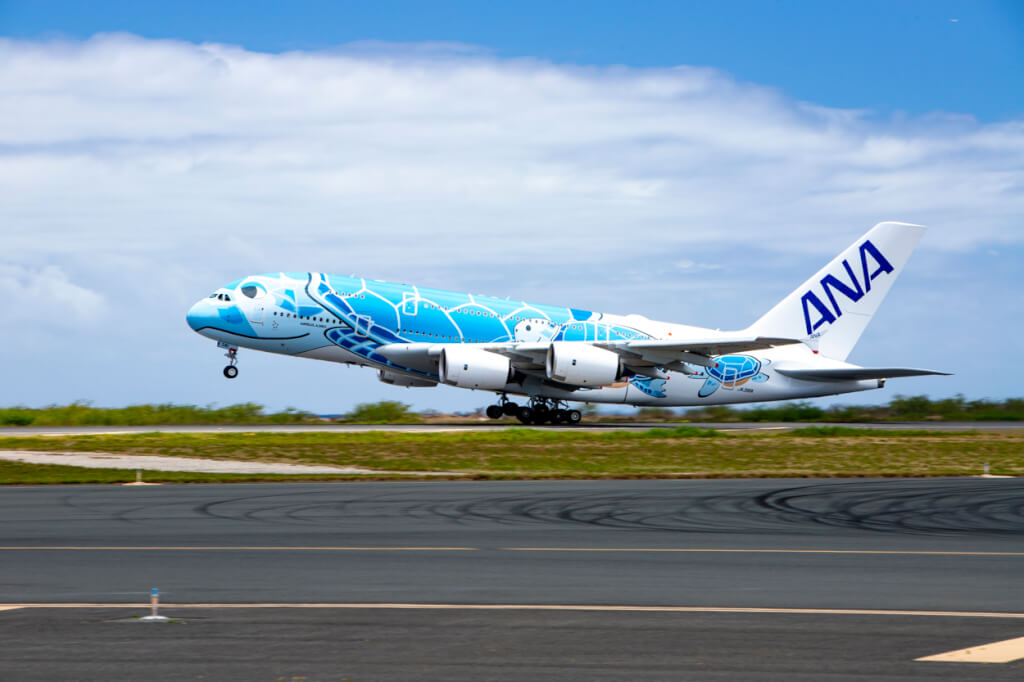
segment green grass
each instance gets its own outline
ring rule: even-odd
[[[692,427],[640,431],[580,432],[527,429],[414,434],[397,432],[194,434],[144,434],[0,438],[0,449],[118,453],[362,467],[379,470],[449,472],[476,478],[803,477],[856,476],[927,476],[979,474],[987,461],[993,474],[1024,475],[1024,432],[989,433],[869,430],[830,428],[767,433],[722,432]],[[5,465],[0,470],[0,483],[55,482],[109,482],[134,480],[134,471],[79,470],[46,474],[44,470],[72,468]],[[146,480],[186,482],[242,480],[331,480],[332,476],[240,476],[146,472]]]
[[[869,438],[882,437],[932,437],[936,438],[947,437],[959,437],[980,435],[977,430],[952,431],[942,430],[943,431],[920,429],[877,429],[836,426],[810,426],[788,430],[788,434],[796,436],[831,437],[837,436]]]

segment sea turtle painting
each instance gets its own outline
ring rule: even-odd
[[[692,376],[696,378],[704,378],[705,382],[698,391],[698,396],[702,398],[710,396],[721,386],[731,390],[750,381],[759,383],[767,380],[768,376],[760,371],[763,363],[750,355],[729,355],[716,358],[716,365]]]

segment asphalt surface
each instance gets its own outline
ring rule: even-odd
[[[1024,479],[847,480],[424,482],[128,487],[102,486],[0,488],[0,603],[20,607],[0,612],[0,679],[438,679],[451,680],[756,679],[1022,679],[1023,663],[925,663],[914,658],[1024,636]],[[140,624],[152,586],[160,590],[169,624]]]
[[[101,426],[45,427],[0,427],[0,436],[78,435],[161,432],[168,433],[244,433],[253,432],[286,433],[384,431],[414,433],[428,433],[433,432],[498,430],[514,428],[535,428],[578,431],[637,430],[691,426],[724,430],[778,430],[808,427],[837,426],[853,428],[892,430],[921,429],[945,431],[1013,431],[1024,430],[1024,422],[875,422],[859,423],[787,422],[660,422],[584,423],[574,426],[525,426],[513,420],[494,421],[483,419],[477,422],[454,424],[386,424],[376,425],[342,424],[254,425],[207,425]]]

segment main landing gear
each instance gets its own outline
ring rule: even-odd
[[[223,368],[223,373],[226,378],[231,379],[237,377],[239,371],[237,367],[237,348],[233,347],[230,347],[225,355],[229,360],[229,364]]]
[[[545,398],[532,398],[529,406],[517,404],[508,400],[507,396],[501,395],[500,403],[491,405],[486,408],[486,415],[492,419],[498,419],[504,416],[514,416],[522,423],[539,425],[544,423],[577,425],[581,422],[582,415],[579,410],[563,408],[564,402]]]

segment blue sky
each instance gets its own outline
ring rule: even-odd
[[[743,328],[877,221],[902,220],[931,226],[922,245],[850,359],[863,364],[921,366],[954,371],[956,377],[893,381],[885,391],[851,396],[846,402],[883,402],[897,393],[1002,398],[1021,395],[1018,370],[992,358],[1020,352],[1024,306],[1018,271],[1024,259],[1024,39],[1024,5],[1015,2],[425,3],[57,3],[0,2],[0,297],[16,303],[1,320],[0,405],[92,401],[103,406],[145,402],[227,403],[249,401],[335,413],[369,400],[400,399],[422,408],[473,409],[488,396],[454,389],[404,390],[378,384],[374,372],[244,352],[239,380],[222,380],[220,353],[184,325],[184,310],[214,288],[250,272],[323,270],[724,328]]]
[[[300,0],[284,3],[271,0],[148,2],[14,2],[0,1],[0,33],[11,37],[40,38],[55,36],[86,38],[98,32],[123,31],[147,37],[232,43],[257,51],[321,50],[358,40],[406,43],[457,42],[485,49],[500,57],[534,57],[562,63],[651,67],[684,64],[715,67],[745,81],[781,88],[792,97],[828,106],[921,114],[933,111],[962,112],[986,121],[1013,118],[1024,112],[1024,89],[1020,85],[1024,56],[1024,4],[1016,1],[950,0],[860,0],[856,2],[759,0],[609,2],[600,0],[569,2],[522,0],[514,2],[317,1]]]

